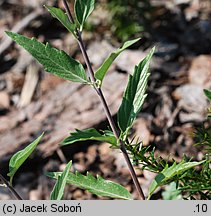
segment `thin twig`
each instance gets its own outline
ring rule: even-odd
[[[0,178],[4,183],[10,191],[14,196],[16,199],[21,200],[22,200],[21,196],[17,193],[15,189],[11,186],[7,180],[0,174]]]
[[[11,31],[17,33],[18,33],[23,30],[26,26],[28,26],[29,23],[36,18],[41,15],[43,10],[42,9],[38,9],[36,10],[25,17],[21,20],[13,27]],[[2,39],[0,46],[0,55],[11,45],[13,41],[9,37],[5,36]]]
[[[140,195],[140,198],[144,200],[145,198],[143,191],[140,185],[136,174],[133,166],[131,162],[128,154],[126,150],[124,142],[120,141],[120,149],[122,152],[130,172],[132,178],[139,195]],[[115,124],[108,106],[104,96],[101,88],[95,88],[95,89],[102,103],[103,107],[112,130],[118,141],[119,138],[119,132]],[[94,72],[91,65],[90,61],[85,48],[81,35],[81,33],[77,28],[76,30],[76,34],[78,38],[79,47],[80,47],[83,57],[87,66],[91,81],[95,84],[96,80],[94,76]],[[66,1],[67,0],[63,0],[64,6],[70,22],[73,23],[74,23],[73,17]]]

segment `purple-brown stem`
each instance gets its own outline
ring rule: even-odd
[[[21,196],[17,193],[15,189],[11,186],[7,180],[0,174],[0,178],[2,181],[7,187],[14,196],[16,199],[21,200],[22,200]]]
[[[142,200],[146,199],[145,198],[144,194],[139,182],[133,166],[131,162],[128,154],[126,150],[125,145],[123,141],[120,141],[120,149],[122,152],[130,172],[131,176],[139,195]],[[119,131],[116,126],[104,96],[101,88],[100,87],[98,88],[95,87],[95,89],[99,97],[104,109],[105,113],[110,125],[113,132],[117,140],[119,139]],[[81,32],[77,29],[76,28],[76,33],[78,41],[79,46],[81,50],[83,57],[87,66],[90,78],[93,83],[97,82],[94,76],[94,72],[92,67],[88,56],[86,50],[81,36]],[[66,1],[67,0],[63,0],[64,6],[70,22],[74,24],[74,20],[70,10]]]

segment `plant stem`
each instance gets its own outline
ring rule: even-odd
[[[11,186],[7,180],[0,174],[0,178],[4,183],[10,191],[14,196],[16,199],[21,200],[22,200],[21,196],[17,193],[15,189]]]
[[[130,172],[131,176],[139,195],[140,195],[140,198],[144,200],[145,198],[143,191],[140,185],[136,174],[133,166],[131,162],[128,154],[126,150],[124,142],[120,141],[120,149],[122,152]],[[95,89],[100,99],[104,109],[105,113],[110,125],[113,132],[117,140],[119,140],[119,132],[115,124],[108,106],[104,96],[101,88],[100,87],[96,88],[95,86]],[[90,78],[93,83],[97,82],[94,76],[94,72],[92,67],[88,56],[86,50],[81,36],[81,32],[77,29],[76,30],[76,34],[78,38],[78,43],[82,53],[84,59],[87,66]],[[74,21],[70,10],[66,1],[67,0],[63,0],[64,6],[69,19],[71,23],[74,23]]]

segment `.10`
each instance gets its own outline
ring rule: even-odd
[[[198,212],[207,212],[208,209],[207,204],[198,204],[196,205],[197,211]]]

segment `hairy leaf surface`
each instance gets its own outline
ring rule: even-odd
[[[30,144],[22,150],[19,151],[12,156],[9,163],[9,173],[7,174],[10,178],[10,183],[12,186],[12,181],[15,174],[20,167],[25,161],[32,153],[42,138],[43,136],[43,134],[40,136]]]
[[[57,49],[52,47],[51,45],[47,43],[46,45],[37,41],[37,40],[33,38],[31,39],[28,38],[19,34],[10,32],[6,32],[8,36],[9,36],[17,43],[29,52],[37,61],[43,65],[46,71],[51,73],[64,79],[69,80],[74,82],[87,83],[87,77],[85,71],[83,67],[80,63],[76,61],[63,51]]]
[[[101,66],[96,72],[95,74],[95,78],[101,81],[102,82],[108,70],[113,62],[118,56],[120,54],[126,49],[141,39],[139,38],[137,39],[136,39],[129,41],[125,42],[122,47],[117,49],[116,51],[111,53],[110,55],[104,62]]]
[[[169,180],[175,176],[179,174],[183,173],[188,170],[194,167],[195,166],[199,165],[205,162],[205,159],[204,161],[196,162],[185,162],[183,161],[178,164],[175,161],[174,164],[170,167],[168,167],[168,164],[163,170],[163,171],[158,174],[153,181],[150,186],[149,190],[150,196],[151,196],[156,189],[160,186],[164,184]],[[174,179],[173,180],[174,182]]]
[[[56,183],[51,193],[50,198],[52,200],[61,200],[63,196],[66,183],[67,179],[72,163],[72,161],[70,161],[66,166],[64,170],[60,176],[59,175]]]
[[[69,137],[68,137],[63,141],[62,141],[61,145],[65,145],[72,144],[79,141],[94,140],[98,141],[107,142],[113,145],[117,145],[117,141],[115,137],[111,131],[104,131],[104,134],[99,133],[96,129],[92,128],[88,129],[82,130],[76,130],[75,132],[71,132]]]
[[[63,26],[76,37],[75,34],[76,25],[70,22],[66,13],[62,12],[64,11],[58,8],[49,6],[45,6],[52,16],[60,21]]]
[[[111,181],[104,180],[102,177],[98,176],[96,178],[92,175],[88,173],[87,174],[86,176],[79,173],[80,172],[73,173],[69,172],[67,179],[67,183],[74,185],[82,189],[84,189],[95,195],[100,196],[109,197],[119,199],[131,200],[132,198],[130,193],[122,186],[118,184]],[[57,179],[61,174],[61,172],[50,172],[52,173],[47,173],[47,176]]]
[[[77,20],[80,25],[80,30],[82,30],[85,22],[88,17],[89,17],[93,10],[94,10],[95,0],[76,0],[75,3],[75,12]]]
[[[127,87],[125,91],[121,105],[117,114],[118,122],[118,124],[123,134],[131,128],[133,123],[137,116],[140,111],[146,97],[145,91],[146,91],[147,84],[149,75],[149,67],[150,61],[154,52],[154,47],[147,56],[140,62],[138,66],[135,66],[135,70],[133,75],[129,75],[129,79]]]

